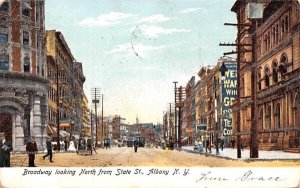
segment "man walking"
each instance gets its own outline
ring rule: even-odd
[[[44,161],[46,157],[49,156],[50,156],[50,162],[54,162],[52,159],[53,154],[52,153],[52,147],[51,138],[48,138],[46,142],[47,154],[43,156]]]
[[[206,154],[209,146],[209,139],[207,139],[206,142],[205,147],[206,145],[205,149],[206,151]]]
[[[29,163],[28,167],[36,167],[34,162],[35,158],[35,155],[38,150],[37,151],[37,146],[35,141],[33,137],[30,137],[30,141],[26,144],[26,151],[28,154],[29,159]]]
[[[133,145],[134,143],[134,148],[135,154],[137,152],[137,148],[139,144],[137,140],[135,138]]]
[[[1,167],[10,167],[10,153],[13,149],[11,142],[5,138],[5,134],[1,133],[1,154],[2,160],[1,160],[2,162]]]

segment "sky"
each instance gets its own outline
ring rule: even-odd
[[[236,37],[236,27],[224,26],[225,22],[232,23],[236,22],[235,14],[230,10],[236,0],[84,0],[46,0],[46,30],[54,29],[62,32],[75,59],[83,64],[83,71],[86,78],[84,89],[91,105],[91,88],[99,88],[104,97],[104,116],[117,115],[126,118],[125,122],[134,123],[137,116],[140,122],[162,122],[163,112],[167,110],[169,103],[174,101],[174,86],[173,81],[178,81],[178,85],[185,86],[193,75],[198,79],[197,73],[203,65],[215,65],[218,59],[226,52],[231,51],[235,48],[218,46],[220,42],[234,42]]]

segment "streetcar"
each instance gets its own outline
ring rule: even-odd
[[[145,138],[141,136],[137,136],[139,137],[136,137],[136,141],[137,140],[139,144],[138,147],[144,147],[145,145]]]

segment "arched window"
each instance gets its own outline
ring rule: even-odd
[[[288,59],[286,54],[284,52],[281,56],[280,60],[280,64],[278,68],[278,69],[281,74],[281,75],[283,79],[284,74],[287,73],[287,69]]]
[[[279,128],[280,128],[280,118],[281,120],[280,115],[280,104],[279,102],[276,106],[276,115],[275,113],[276,117],[276,127]]]
[[[278,81],[278,77],[277,64],[278,66],[277,60],[273,60],[272,67],[272,71],[273,75],[272,73],[273,81],[275,83],[279,82]]]
[[[258,76],[257,74],[258,80],[257,84],[258,82],[258,90],[259,90],[263,89],[261,87],[261,66],[258,71]]]
[[[265,80],[265,85],[266,87],[270,86],[269,75],[269,68],[267,67],[265,67],[265,76],[264,74]]]
[[[266,122],[267,120],[266,124],[267,128],[271,129],[271,106],[269,106],[267,107],[266,116]]]

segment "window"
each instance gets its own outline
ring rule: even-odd
[[[24,57],[24,72],[29,73],[30,71],[30,58],[28,57]]]
[[[22,15],[25,16],[29,17],[30,15],[30,10],[32,9],[30,5],[26,2],[23,2],[22,7]]]
[[[270,84],[269,77],[269,69],[267,66],[265,69],[265,85],[267,88]]]
[[[274,59],[273,63],[272,67],[273,66],[272,70],[273,74],[272,73],[273,77],[273,82],[276,83],[278,82],[278,76],[277,65],[277,61],[275,60]]]
[[[259,127],[262,129],[260,130],[264,130],[263,119],[263,109],[261,109],[259,113],[259,120],[258,118],[259,122]]]
[[[8,34],[4,33],[0,33],[0,42],[8,42]]]
[[[288,60],[286,54],[284,54],[286,53],[282,54],[280,61],[280,65],[279,68],[278,68],[281,74],[282,77],[287,71],[287,66]]]
[[[279,128],[280,128],[280,106],[279,102],[276,106],[276,127]]]
[[[9,70],[9,55],[7,54],[0,54],[0,70]]]
[[[9,6],[8,2],[3,2],[3,3],[0,8],[0,11],[5,11],[5,12],[9,11]]]
[[[23,31],[23,44],[25,45],[29,45],[29,32],[27,31]]]
[[[270,130],[271,128],[271,106],[268,106],[267,109],[266,115],[267,125]]]
[[[289,18],[287,14],[285,17],[285,31],[288,32],[289,28],[289,22],[288,18]]]
[[[261,73],[258,73],[258,90],[261,90]]]

